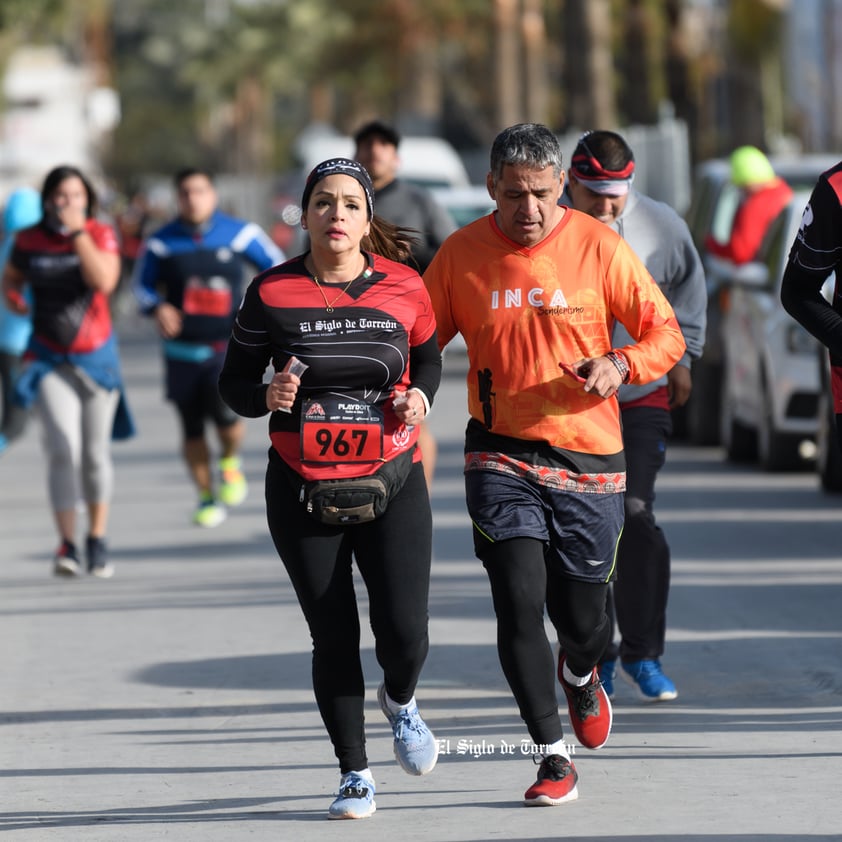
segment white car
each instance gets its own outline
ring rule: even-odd
[[[797,233],[811,191],[796,190],[789,204],[769,230],[761,252],[761,260],[732,268],[723,305],[721,328],[723,375],[722,379],[721,436],[728,457],[735,461],[758,461],[765,469],[774,471],[806,467],[805,460],[814,458],[821,384],[816,340],[784,311],[780,301],[781,282],[790,249]]]
[[[471,185],[458,187],[434,188],[430,191],[437,202],[449,212],[457,227],[461,227],[495,210],[497,205],[491,198],[485,185]]]
[[[467,170],[460,156],[450,143],[441,138],[432,136],[403,136],[400,141],[398,152],[400,163],[397,177],[430,189],[448,187],[468,187],[470,182]],[[296,144],[296,151],[305,174],[321,161],[334,157],[346,157],[353,158],[355,149],[353,138],[327,131],[303,132]]]

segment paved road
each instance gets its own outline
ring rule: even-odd
[[[459,840],[793,840],[842,838],[842,814],[836,797],[842,760],[842,563],[839,550],[840,500],[823,496],[810,475],[769,476],[723,466],[720,451],[674,445],[659,486],[660,520],[674,548],[674,575],[666,665],[681,692],[678,701],[654,707],[637,701],[627,685],[618,685],[613,738],[600,752],[577,751],[580,799],[562,808],[525,810],[519,802],[535,771],[520,747],[524,737],[497,662],[487,582],[471,551],[462,491],[460,445],[465,416],[459,355],[448,357],[448,372],[431,422],[441,446],[434,501],[436,530],[431,611],[432,648],[418,693],[426,719],[449,747],[432,776],[407,778],[392,760],[390,734],[373,698],[379,675],[366,637],[370,758],[378,781],[378,813],[367,822],[327,822],[323,816],[337,782],[334,760],[311,697],[308,638],[292,593],[266,534],[259,486],[266,450],[264,422],[251,422],[245,464],[254,489],[245,505],[217,530],[203,531],[188,524],[193,497],[176,453],[174,416],[161,399],[158,348],[146,329],[123,327],[125,368],[142,436],[115,447],[118,477],[111,542],[118,574],[111,580],[58,581],[50,576],[49,556],[55,544],[45,498],[37,425],[0,460],[1,506],[0,632],[4,666],[0,697],[0,829],[13,839],[53,842],[158,840],[299,840],[346,839]]]

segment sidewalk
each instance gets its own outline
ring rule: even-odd
[[[622,684],[618,687],[613,738],[601,752],[576,751],[580,800],[559,808],[523,809],[520,800],[536,771],[521,744],[525,735],[497,662],[493,616],[486,577],[473,555],[463,499],[461,446],[465,414],[462,362],[452,357],[431,421],[440,449],[434,499],[436,533],[431,606],[431,652],[417,693],[423,715],[445,747],[434,774],[409,778],[393,762],[390,731],[374,699],[379,679],[367,624],[365,642],[369,754],[377,782],[377,814],[364,822],[327,822],[325,813],[339,779],[336,764],[312,698],[308,635],[295,598],[269,540],[261,501],[266,447],[265,420],[250,422],[245,462],[252,490],[245,504],[216,530],[200,530],[189,523],[194,496],[179,458],[175,414],[163,400],[157,343],[144,327],[124,331],[123,356],[130,397],[141,435],[114,448],[117,479],[110,540],[117,575],[110,581],[53,579],[49,559],[56,543],[48,512],[37,422],[0,460],[3,566],[0,572],[0,633],[5,667],[0,695],[0,828],[10,840],[86,842],[374,839],[451,841],[572,839],[791,840],[842,838],[842,818],[836,794],[842,751],[842,673],[839,653],[840,567],[818,559],[807,567],[818,583],[806,603],[796,588],[767,605],[750,583],[717,589],[712,572],[726,577],[725,562],[694,548],[692,535],[676,548],[672,674],[682,694],[674,704],[645,706]],[[731,612],[745,619],[745,640],[716,634],[718,629],[735,627]],[[825,663],[824,686],[802,674]],[[715,486],[700,505],[721,505]],[[674,462],[694,456],[677,448]]]

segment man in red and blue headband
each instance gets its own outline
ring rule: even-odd
[[[618,198],[626,195],[629,191],[634,177],[635,163],[630,148],[627,155],[622,154],[609,164],[603,165],[589,147],[587,141],[590,136],[592,143],[604,133],[589,132],[580,139],[571,160],[569,175],[584,186],[591,192],[598,195]]]
[[[686,343],[686,353],[666,376],[645,385],[621,385],[619,395],[627,467],[624,528],[618,547],[616,580],[612,586],[620,643],[611,642],[600,664],[600,676],[607,692],[612,695],[616,661],[619,656],[624,677],[631,679],[645,700],[660,701],[677,698],[675,685],[663,672],[660,662],[665,642],[666,612],[670,577],[670,550],[665,538],[655,519],[653,509],[656,476],[665,462],[666,442],[671,432],[671,409],[685,404],[691,392],[690,363],[701,356],[706,324],[706,288],[702,264],[684,220],[670,207],[632,189],[635,166],[633,152],[621,136],[611,131],[593,131],[581,137],[572,157],[567,188],[561,201],[609,225],[628,242],[671,303]],[[617,322],[612,339],[613,347],[621,347],[633,340],[623,326]]]

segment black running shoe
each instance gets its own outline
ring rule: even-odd
[[[99,578],[109,578],[113,576],[114,572],[114,567],[109,562],[107,558],[107,548],[105,540],[101,538],[92,536],[88,536],[86,543],[86,550],[88,573]]]
[[[73,542],[64,540],[54,555],[54,564],[53,571],[56,576],[69,577],[75,577],[79,575],[82,570],[76,546]]]

